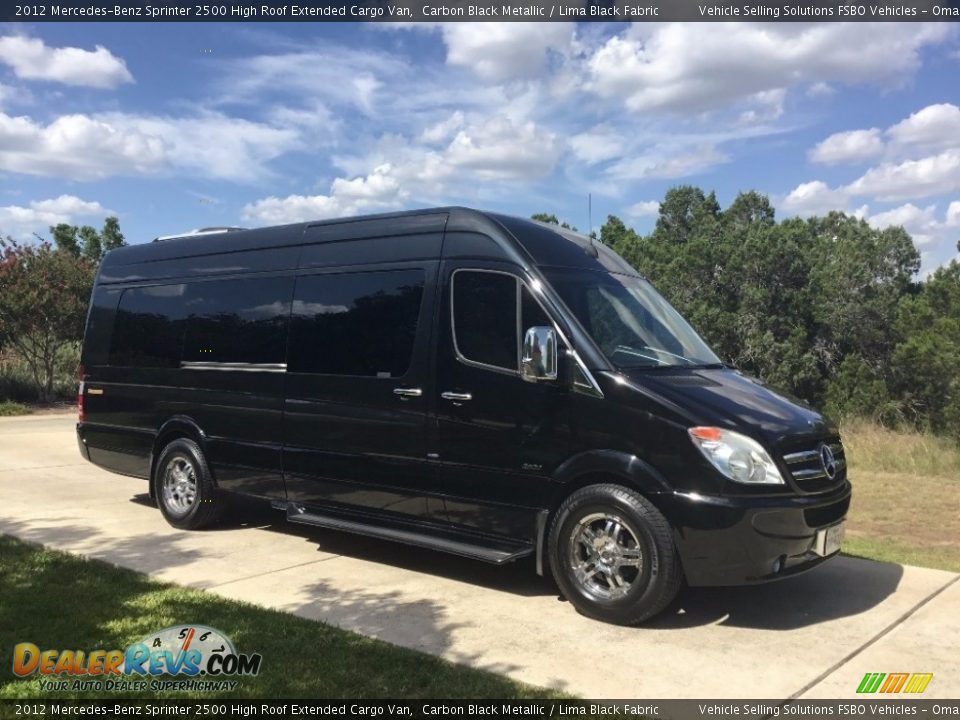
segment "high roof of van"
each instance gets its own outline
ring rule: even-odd
[[[236,257],[265,257],[260,251],[270,251],[266,265],[227,262],[219,263],[219,272],[242,272],[257,269],[268,270],[297,267],[297,247],[313,244],[389,238],[402,242],[407,235],[412,243],[416,238],[443,233],[481,233],[494,239],[496,254],[490,258],[510,259],[522,265],[573,267],[634,274],[634,270],[609,248],[576,232],[536,221],[461,207],[436,208],[325,220],[251,229],[235,229],[165,237],[162,241],[126,246],[109,252],[101,264],[102,279],[108,282],[131,281],[171,275],[160,268],[190,263],[194,257],[199,265],[210,266],[211,256]]]

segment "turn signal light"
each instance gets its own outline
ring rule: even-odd
[[[689,429],[689,434],[702,441],[715,442],[719,442],[721,439],[721,432],[719,428],[713,427],[694,427]]]

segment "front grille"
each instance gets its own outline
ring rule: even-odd
[[[795,484],[801,491],[812,493],[827,491],[836,487],[846,479],[846,462],[844,448],[838,440],[822,443],[810,449],[784,454],[783,459]],[[822,460],[821,449],[822,444],[827,445],[833,453],[836,470],[834,477],[829,477]]]

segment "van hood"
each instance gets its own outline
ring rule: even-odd
[[[701,424],[731,428],[755,437],[759,435],[773,446],[791,445],[836,435],[836,430],[824,416],[799,400],[771,390],[759,381],[730,368],[704,369],[671,368],[646,370],[641,369],[625,371],[626,376],[633,382],[681,407]]]

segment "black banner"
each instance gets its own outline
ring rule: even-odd
[[[15,2],[0,0],[0,20],[11,22],[75,22],[104,21],[146,22],[328,22],[333,21],[390,22],[503,21],[581,22],[638,22],[747,20],[782,22],[807,21],[845,22],[886,21],[960,21],[960,0],[911,0],[856,3],[840,0],[765,0],[761,1],[667,0],[510,0],[329,0],[273,0],[248,2],[207,0],[46,0]]]
[[[691,720],[745,718],[868,718],[875,717],[960,718],[960,700],[906,699],[901,696],[883,698],[875,696],[838,700],[438,700],[318,700],[314,699],[178,700],[0,700],[0,719],[15,718],[102,717],[172,717],[184,719],[218,717],[261,719],[270,718],[548,718],[646,718],[670,720]]]

